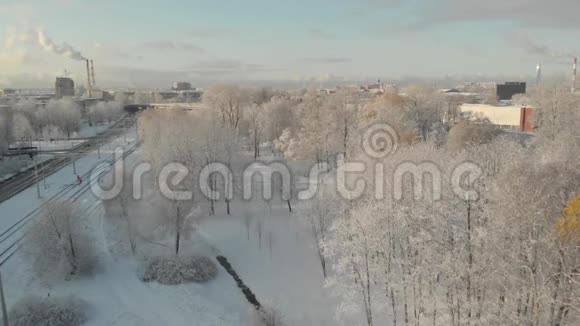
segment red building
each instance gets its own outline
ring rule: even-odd
[[[536,128],[534,121],[535,111],[533,108],[529,108],[523,107],[522,109],[521,107],[520,120],[520,131],[525,132],[534,132]]]

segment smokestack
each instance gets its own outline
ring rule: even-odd
[[[574,57],[573,60],[573,72],[572,83],[572,87],[571,89],[572,93],[575,93],[576,89],[576,84],[577,66],[577,57]]]
[[[92,97],[92,90],[91,77],[89,61],[88,59],[85,59],[86,63],[87,76],[88,86],[88,93],[89,97]]]
[[[539,86],[541,84],[542,78],[542,68],[541,63],[538,63],[537,68],[536,85],[537,86]]]
[[[95,76],[94,69],[93,60],[90,60],[91,69],[91,73],[92,83],[93,87],[96,87]]]

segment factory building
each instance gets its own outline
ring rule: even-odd
[[[191,90],[193,89],[191,83],[187,82],[175,82],[173,86],[173,90],[178,91],[186,91]]]
[[[75,95],[75,92],[74,83],[72,79],[65,77],[58,77],[56,78],[55,87],[55,96],[58,100],[64,97],[71,97]]]
[[[504,84],[498,84],[496,87],[496,94],[499,100],[511,100],[515,94],[526,94],[526,82],[507,82]]]

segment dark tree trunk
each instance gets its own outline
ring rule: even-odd
[[[180,237],[181,225],[180,221],[181,217],[180,214],[180,210],[179,206],[177,206],[177,210],[176,223],[175,228],[176,226],[176,232],[175,247],[175,251],[176,257],[179,253],[180,245]]]

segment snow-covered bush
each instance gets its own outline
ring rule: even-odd
[[[181,257],[174,256],[170,257],[156,257],[151,259],[145,263],[143,271],[141,275],[141,281],[148,282],[156,281],[162,284],[171,285],[194,282],[199,283],[204,283],[216,277],[217,273],[217,266],[212,260],[206,257],[197,256]]]
[[[88,305],[80,299],[71,296],[64,298],[51,298],[29,297],[20,301],[13,306],[9,313],[10,325],[15,326],[76,326],[81,325],[88,320],[87,313]]]
[[[283,315],[276,309],[271,307],[263,306],[260,310],[252,309],[250,312],[250,326],[282,326],[286,325]]]

